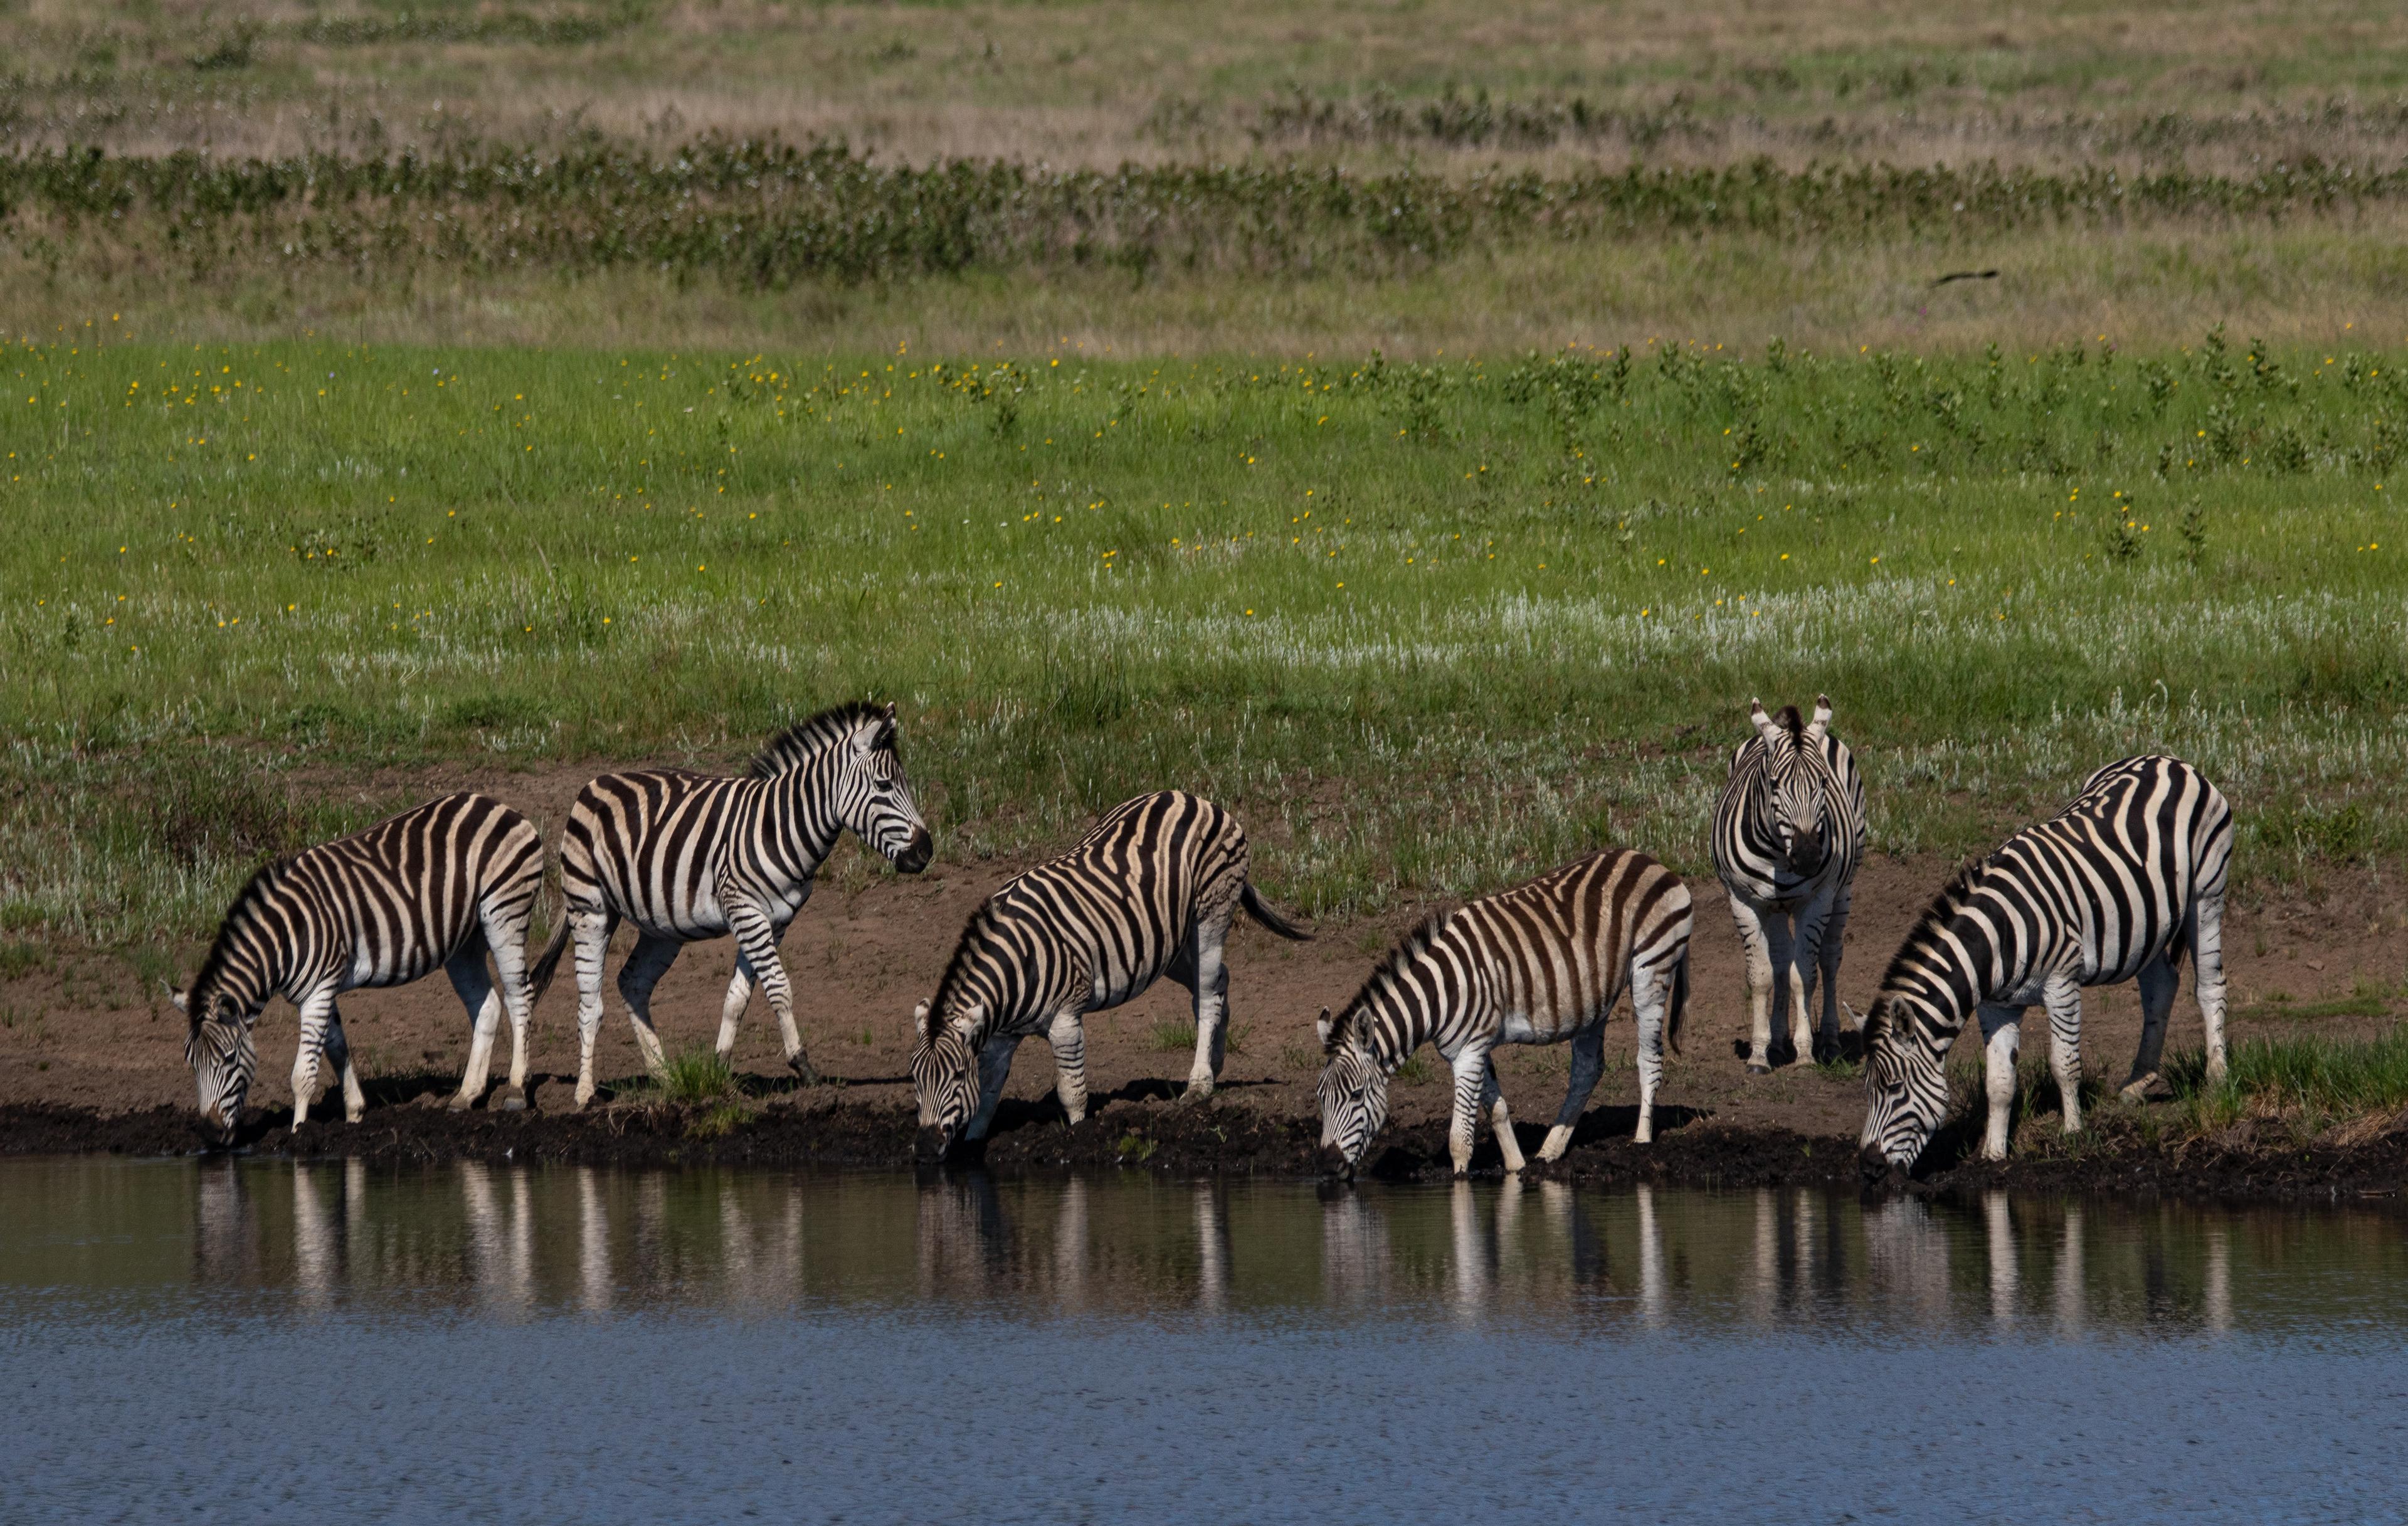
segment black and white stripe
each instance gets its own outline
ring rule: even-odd
[[[195,1074],[200,1112],[210,1125],[230,1137],[257,1066],[251,1029],[269,997],[281,993],[298,1008],[301,1036],[293,1075],[295,1126],[307,1119],[322,1052],[340,1073],[348,1119],[358,1121],[366,1105],[336,1002],[339,993],[355,987],[398,986],[444,968],[474,1023],[470,1056],[452,1106],[465,1109],[483,1094],[499,1018],[507,1008],[512,1028],[513,1058],[504,1107],[524,1106],[527,1019],[543,982],[528,970],[526,940],[542,881],[542,838],[528,819],[489,797],[465,792],[430,802],[354,834],[269,863],[257,871],[232,906],[194,982],[171,999],[189,1017],[187,1058]],[[556,927],[547,959],[555,957],[566,929]],[[486,973],[489,950],[498,982]]]
[[[738,1020],[757,983],[778,1018],[788,1063],[806,1082],[817,1080],[799,1035],[778,944],[813,888],[816,871],[847,828],[907,874],[924,870],[932,855],[931,837],[915,806],[900,762],[894,707],[850,702],[817,714],[772,739],[741,778],[667,770],[609,774],[590,781],[573,804],[562,838],[561,865],[566,920],[575,939],[580,1054],[576,1102],[581,1109],[595,1092],[593,1054],[602,1015],[601,980],[609,939],[622,919],[633,925],[638,938],[617,977],[647,1069],[658,1075],[666,1061],[650,1013],[651,994],[686,943],[734,934],[739,954],[724,1005],[716,1049],[724,1057],[734,1046]]]
[[[1839,998],[1836,989],[1855,873],[1862,858],[1865,838],[1864,788],[1849,748],[1828,730],[1831,710],[1828,697],[1818,696],[1811,722],[1788,705],[1775,717],[1752,701],[1750,716],[1757,734],[1738,746],[1710,829],[1713,859],[1728,897],[1745,954],[1750,989],[1750,1070],[1761,1073],[1773,1062],[1771,1014],[1777,999],[1786,1009],[1792,1058],[1827,1058],[1837,1050]],[[1823,989],[1819,1037],[1808,1015],[1818,977]]]
[[[1499,1044],[1572,1043],[1570,1078],[1565,1101],[1540,1152],[1541,1160],[1559,1159],[1601,1073],[1606,1017],[1627,987],[1638,1020],[1639,1143],[1652,1141],[1652,1111],[1667,1041],[1676,1054],[1686,1001],[1692,899],[1678,875],[1643,853],[1607,848],[1521,885],[1430,917],[1391,951],[1334,1020],[1325,1008],[1318,1026],[1326,1060],[1318,1082],[1326,1167],[1351,1173],[1386,1121],[1388,1078],[1424,1041],[1433,1044],[1455,1073],[1451,1152],[1457,1173],[1468,1170],[1481,1116],[1489,1117],[1509,1172],[1524,1164],[1496,1076],[1492,1050]]]
[[[933,1159],[956,1140],[984,1138],[1021,1039],[1043,1032],[1054,1052],[1059,1097],[1071,1122],[1082,1120],[1086,1109],[1082,1015],[1130,1001],[1166,974],[1192,991],[1197,1042],[1186,1098],[1210,1096],[1225,1059],[1228,976],[1224,953],[1228,929],[1240,908],[1282,937],[1301,940],[1311,936],[1264,901],[1250,881],[1248,842],[1236,816],[1201,796],[1170,791],[1139,797],[1115,807],[1069,851],[1007,882],[971,915],[934,997],[913,1013],[918,1035],[910,1066],[919,1105],[919,1154]]]
[[[2155,1078],[2183,955],[2192,957],[2211,1079],[2226,1070],[2221,916],[2232,838],[2231,813],[2223,796],[2191,766],[2171,756],[2129,757],[2095,772],[2060,815],[2018,833],[1988,857],[1960,871],[1926,910],[1889,967],[1864,1025],[1868,1105],[1861,1141],[1868,1172],[1912,1167],[1944,1116],[1948,1101],[1945,1056],[1967,1022],[1978,1016],[1986,1048],[1988,1116],[1984,1158],[2004,1159],[2022,1012],[2036,1001],[2049,1012],[2051,1061],[2068,1133],[2079,1129],[2081,988],[2138,978],[2144,1027],[2126,1094],[2136,1095]]]

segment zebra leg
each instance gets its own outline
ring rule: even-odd
[[[1751,1073],[1769,1073],[1773,970],[1764,916],[1751,903],[1734,892],[1729,898],[1745,959],[1749,987],[1750,1045],[1747,1068]]]
[[[1509,1174],[1520,1173],[1526,1164],[1513,1131],[1509,1107],[1503,1099],[1492,1052],[1486,1066],[1482,1099],[1483,1110],[1488,1118],[1498,1144],[1505,1170]]]
[[[2050,1021],[2050,1066],[2060,1095],[2063,1131],[2069,1135],[2082,1129],[2080,1099],[2081,1060],[2080,1035],[2082,1014],[2081,987],[2072,975],[2059,975],[2043,986],[2042,996]],[[2172,993],[2170,988],[2165,997],[2170,1004]]]
[[[1229,924],[1226,917],[1215,924],[1201,924],[1194,936],[1194,972],[1191,983],[1197,1045],[1187,1088],[1182,1101],[1201,1101],[1211,1098],[1226,1062],[1228,973],[1226,962],[1226,941]]]
[[[984,1140],[1002,1098],[1014,1054],[1022,1039],[1020,1033],[992,1035],[978,1055],[981,1084],[981,1099],[979,1110],[965,1129],[963,1137],[966,1142]]]
[[[749,1002],[756,982],[750,959],[739,950],[736,965],[723,1005],[723,1013],[715,1050],[723,1058],[731,1056],[737,1037],[739,1018]]]
[[[2225,1032],[2227,994],[2221,945],[2221,916],[2223,909],[2223,890],[2221,885],[2193,902],[2194,927],[2190,942],[2193,952],[2196,996],[2201,1014],[2205,1052],[2205,1075],[2209,1085],[2220,1085],[2226,1079],[2228,1067]]]
[[[346,1121],[356,1124],[365,1114],[365,1096],[349,1047],[338,1007],[330,1005],[327,1030],[323,1053],[339,1075],[344,1098]]]
[[[601,987],[605,958],[617,918],[605,909],[594,908],[569,911],[575,952],[575,967],[579,995],[580,1071],[573,1102],[580,1111],[588,1105],[596,1089],[594,1062],[595,1048],[603,1014]]]
[[[1822,992],[1821,1029],[1833,1056],[1837,1056],[1840,1029],[1840,1000],[1836,986],[1843,954],[1844,934],[1852,903],[1852,885],[1844,885],[1838,888],[1823,925],[1818,953]]]
[[[1600,1018],[1576,1032],[1570,1042],[1570,1078],[1565,1101],[1539,1153],[1540,1160],[1551,1162],[1560,1159],[1568,1148],[1579,1120],[1602,1073],[1602,1048],[1606,1021]]]
[[[647,934],[641,935],[620,971],[618,985],[623,1001],[626,1003],[639,1051],[648,1073],[656,1078],[666,1073],[666,1062],[662,1045],[649,1011],[652,994],[677,957],[682,945],[676,941]]]
[[[2162,1049],[2172,1005],[2179,988],[2179,972],[2171,952],[2139,971],[2137,984],[2143,1012],[2143,1028],[2131,1072],[2119,1093],[2122,1101],[2137,1103],[2158,1076]]]
[[[1799,1060],[1829,1058],[1836,1054],[1837,1037],[1836,1013],[1829,988],[1824,989],[1824,1014],[1819,1028],[1811,1016],[1822,965],[1823,942],[1829,933],[1835,897],[1828,885],[1823,891],[1798,910],[1789,987],[1792,1005],[1792,1043]]]
[[[2007,1158],[2013,1102],[2016,1082],[2022,1009],[1987,1003],[1981,1006],[1978,1014],[1985,1041],[1987,1115],[1982,1159],[2000,1161]]]
[[[1057,1072],[1056,1091],[1069,1123],[1076,1127],[1087,1115],[1088,1099],[1082,1022],[1078,1012],[1066,1009],[1051,1021],[1047,1036],[1054,1054]]]
[[[310,1104],[314,1101],[319,1062],[336,1004],[337,989],[332,979],[307,993],[299,1004],[299,1040],[292,1078],[294,1103],[293,1127],[297,1130],[306,1122]]]
[[[1478,1042],[1468,1044],[1450,1058],[1455,1074],[1454,1101],[1450,1138],[1450,1149],[1455,1175],[1466,1175],[1475,1147],[1478,1124],[1484,1111],[1490,1073],[1488,1045]]]
[[[1670,970],[1641,970],[1633,982],[1631,994],[1637,1030],[1636,1066],[1640,1084],[1640,1103],[1634,1143],[1650,1144],[1653,1140],[1653,1106],[1663,1071],[1663,1039],[1667,1005],[1672,975]]]
[[[494,983],[489,978],[485,963],[485,948],[478,943],[455,955],[444,967],[472,1022],[472,1041],[468,1058],[458,1089],[448,1104],[452,1112],[469,1109],[484,1095],[489,1075],[491,1055],[504,1005]]]
[[[501,911],[485,917],[485,935],[504,1008],[511,1027],[512,1055],[507,1088],[488,1101],[488,1111],[523,1111],[526,1106],[527,1043],[534,1000],[527,967],[528,921],[533,903],[532,898],[511,910]]]
[[[1803,941],[1797,933],[1795,914],[1775,911],[1762,920],[1773,986],[1768,1001],[1767,1026],[1770,1029],[1772,1009],[1778,1008],[1785,1023],[1785,1064],[1796,1064],[1812,1059],[1812,1031],[1807,1023],[1805,999],[1799,979]],[[1767,1058],[1779,1058],[1782,1050],[1773,1049]]]

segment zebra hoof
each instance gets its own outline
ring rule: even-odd
[[[504,1089],[488,1101],[488,1110],[510,1113],[526,1111],[528,1101],[523,1088],[511,1087]]]

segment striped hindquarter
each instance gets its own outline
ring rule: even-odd
[[[1856,872],[1863,856],[1866,833],[1863,784],[1849,749],[1829,729],[1831,708],[1828,697],[1819,696],[1811,721],[1790,705],[1774,717],[1752,702],[1751,720],[1756,732],[1735,750],[1726,788],[1717,802],[1709,832],[1713,861],[1729,900],[1745,957],[1750,987],[1750,1070],[1761,1073],[1773,1063],[1772,1012],[1777,1003],[1786,1010],[1788,1044],[1796,1059],[1836,1053],[1839,1034],[1838,978]],[[1809,1012],[1818,982],[1823,999],[1819,1029],[1810,1022]]]
[[[1191,989],[1197,1041],[1185,1098],[1210,1097],[1225,1059],[1228,982],[1225,947],[1229,925],[1240,908],[1283,937],[1309,936],[1263,900],[1250,882],[1248,840],[1236,817],[1206,798],[1168,790],[1133,799],[1110,811],[1071,850],[1005,883],[970,916],[935,995],[913,1013],[918,1034],[912,1062],[924,1155],[940,1155],[955,1138],[984,1138],[1020,1041],[1041,1032],[1054,1050],[1058,1096],[1074,1124],[1085,1116],[1082,1015],[1125,1003],[1167,975]]]
[[[1490,1118],[1509,1172],[1524,1164],[1494,1070],[1493,1050],[1500,1044],[1571,1043],[1573,1062],[1567,1095],[1540,1154],[1544,1160],[1560,1158],[1602,1072],[1604,1026],[1615,1001],[1628,990],[1637,1022],[1640,1101],[1637,1140],[1652,1141],[1652,1111],[1667,1041],[1676,1054],[1685,1005],[1693,901],[1678,875],[1643,853],[1608,848],[1512,889],[1433,915],[1391,950],[1335,1019],[1325,1009],[1319,1026],[1326,1061],[1318,1083],[1326,1164],[1337,1171],[1354,1170],[1386,1120],[1388,1077],[1426,1041],[1451,1063],[1455,1080],[1451,1149],[1457,1173],[1468,1168],[1482,1115]]]
[[[251,1028],[267,1000],[280,992],[300,1011],[300,1038],[293,1078],[296,1126],[308,1117],[322,1052],[333,1061],[344,1087],[347,1116],[356,1122],[365,1104],[337,1006],[338,993],[357,987],[398,986],[445,968],[473,1021],[470,1057],[452,1107],[466,1107],[482,1095],[501,1014],[510,1015],[514,1054],[506,1106],[524,1105],[526,1022],[538,988],[528,967],[527,931],[542,885],[542,839],[527,819],[490,797],[466,792],[433,801],[343,838],[272,862],[259,870],[235,900],[191,988],[173,997],[189,1017],[187,1058],[194,1068],[204,1118],[230,1134],[256,1069]],[[498,982],[485,971],[490,951]]]
[[[595,1048],[602,1014],[601,979],[610,936],[622,920],[634,926],[638,937],[617,979],[646,1067],[657,1076],[666,1061],[649,1010],[652,993],[687,943],[732,935],[738,943],[738,960],[724,1002],[717,1049],[724,1058],[733,1050],[739,1019],[757,984],[777,1016],[788,1063],[806,1083],[817,1079],[802,1044],[778,945],[813,888],[817,869],[848,828],[905,873],[924,869],[933,848],[900,765],[894,707],[854,702],[824,712],[773,738],[742,778],[668,770],[616,773],[591,780],[573,804],[562,835],[561,862],[565,919],[575,939],[580,1053],[576,1105],[583,1107],[595,1092]]]
[[[2069,1133],[2079,1128],[2081,987],[2138,980],[2143,1014],[2143,1034],[2125,1091],[2135,1097],[2155,1080],[2184,955],[2193,960],[2210,1078],[2225,1073],[2221,914],[2233,838],[2227,800],[2195,768],[2171,756],[2127,758],[2096,772],[2059,815],[2018,833],[1987,858],[1960,870],[1922,914],[1889,967],[1866,1022],[1868,1111],[1861,1138],[1869,1172],[1912,1167],[1948,1107],[1945,1055],[1968,1022],[1979,1018],[1986,1049],[1988,1117],[1984,1154],[2004,1158],[2023,1010],[2042,1003],[2050,1019],[2050,1058]]]

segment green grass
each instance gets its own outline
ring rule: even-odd
[[[2235,799],[2244,888],[2408,846],[2401,554],[2390,529],[2408,412],[2401,355],[2343,333],[2330,348],[2271,350],[2233,336],[2138,355],[2093,344],[1982,355],[1731,351],[1656,340],[1493,363],[1102,359],[1068,343],[1020,356],[357,348],[329,341],[194,347],[111,342],[105,315],[88,331],[23,342],[1,359],[0,575],[0,929],[111,944],[200,934],[256,859],[409,802],[411,769],[509,770],[662,761],[727,767],[795,715],[859,694],[900,703],[906,762],[945,856],[957,862],[1049,848],[1126,795],[1176,784],[1222,797],[1250,821],[1265,883],[1316,916],[1368,917],[1399,903],[1484,891],[1614,840],[1702,871],[1704,822],[1748,700],[1832,698],[1867,773],[1878,851],[1962,854],[2053,808],[2097,762],[2151,747],[2191,756]],[[406,776],[363,799],[354,782],[387,768]]]
[[[2213,1087],[2205,1081],[2203,1058],[2195,1051],[2177,1056],[2165,1073],[2185,1115],[2200,1131],[2211,1131],[2253,1115],[2267,1114],[2292,1118],[2313,1130],[2326,1123],[2408,1107],[2408,1028],[2397,1028],[2374,1040],[2336,1039],[2309,1034],[2248,1039],[2229,1047],[2226,1081]]]

